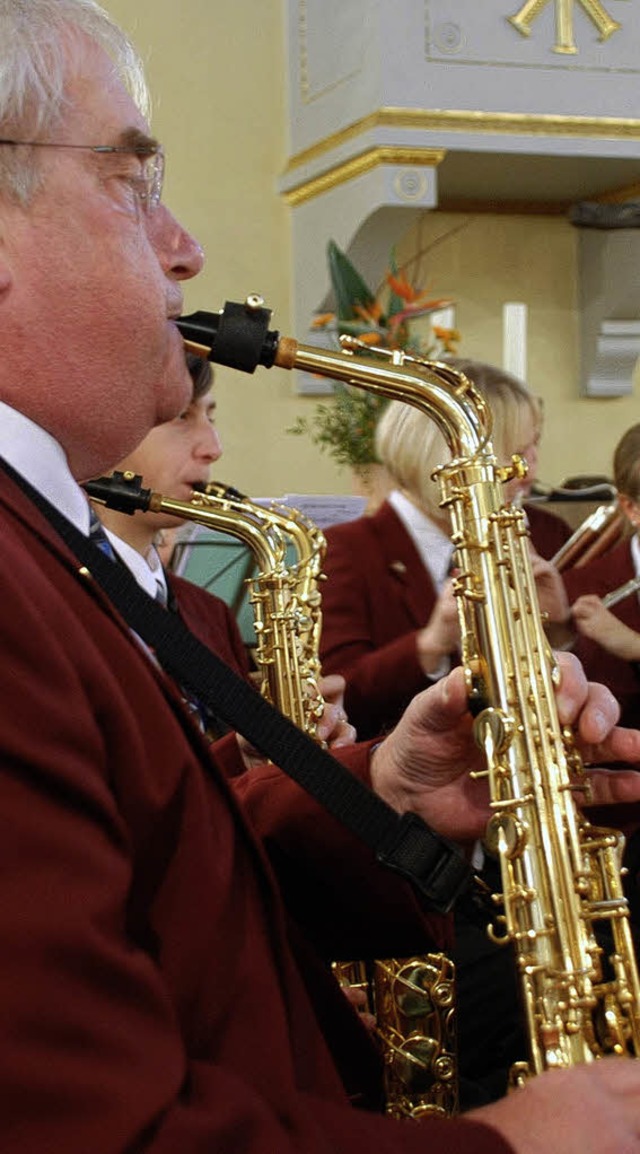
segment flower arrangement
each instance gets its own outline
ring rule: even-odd
[[[368,287],[354,266],[334,242],[328,243],[328,264],[336,305],[336,313],[324,313],[315,318],[312,328],[334,334],[337,348],[341,334],[350,334],[360,341],[364,349],[378,347],[401,350],[423,358],[448,352],[455,353],[460,336],[457,330],[431,325],[432,338],[427,344],[412,328],[411,322],[417,318],[434,313],[452,304],[448,299],[435,299],[411,284],[404,273],[398,270],[393,257],[380,290],[376,294]],[[340,465],[360,469],[377,462],[375,451],[375,427],[388,400],[358,388],[336,381],[332,401],[317,404],[310,417],[300,417],[287,431],[296,435],[305,434]]]

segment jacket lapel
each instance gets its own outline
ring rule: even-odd
[[[388,502],[384,502],[371,518],[372,528],[377,538],[389,577],[401,593],[402,599],[408,613],[417,628],[425,624],[425,606],[432,606],[437,596],[432,580],[409,534],[394,509]]]

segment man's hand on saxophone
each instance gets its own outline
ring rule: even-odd
[[[485,1107],[480,1111],[469,1111],[467,1118],[481,1120],[492,1126],[511,1143],[516,1154],[546,1154],[550,1151],[566,1154],[636,1154],[640,1147],[640,1064],[636,1061],[620,1061],[614,1058],[606,1058],[593,1063],[576,1066],[569,1070],[550,1071],[530,1080],[525,1088]]]
[[[371,778],[375,790],[400,812],[415,811],[438,833],[461,842],[471,842],[481,835],[490,812],[487,784],[483,778],[471,778],[469,771],[483,769],[483,758],[474,741],[462,668],[455,668],[449,675],[413,699],[398,725],[372,755]],[[606,687],[587,682],[579,662],[570,654],[558,655],[561,674],[556,696],[560,722],[574,727],[577,745],[587,763],[621,763],[640,766],[640,731],[617,728],[620,707]],[[589,770],[593,804],[640,801],[640,773],[633,769],[611,772]]]

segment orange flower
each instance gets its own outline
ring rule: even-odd
[[[328,324],[335,320],[335,314],[327,311],[326,313],[318,314],[312,319],[311,326],[312,329],[317,329],[324,328]]]
[[[433,330],[434,335],[438,340],[442,342],[444,351],[455,354],[457,350],[457,344],[461,339],[461,333],[456,329],[445,328],[440,326],[434,325]]]
[[[377,300],[367,307],[361,305],[357,303],[353,306],[355,314],[366,322],[377,324],[382,316],[382,306]]]
[[[408,281],[404,272],[398,274],[388,273],[386,277],[386,281],[394,293],[402,299],[408,302],[414,301],[418,295],[417,291]]]

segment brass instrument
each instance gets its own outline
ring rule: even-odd
[[[640,576],[636,576],[602,597],[602,604],[607,608],[611,608],[632,594],[640,589]]]
[[[342,984],[362,989],[376,1018],[378,1033],[383,1044],[386,1112],[390,1117],[419,1119],[428,1115],[453,1116],[458,1112],[458,1089],[455,1018],[455,970],[453,962],[443,953],[430,953],[411,958],[364,961],[334,962],[332,968],[337,980]]]
[[[142,487],[142,478],[136,474],[115,472],[112,476],[89,481],[84,487],[92,499],[125,512],[144,511],[162,511],[205,526],[221,530],[245,542],[255,558],[259,573],[248,581],[256,636],[255,660],[261,676],[260,693],[314,739],[318,720],[322,715],[324,703],[320,690],[319,638],[321,626],[321,601],[318,588],[326,545],[323,533],[297,511],[273,504],[267,508],[257,504],[230,487],[213,482],[204,492],[194,491],[189,502],[179,501]],[[296,559],[292,565],[287,562],[287,545],[294,544]]]
[[[386,1113],[397,1118],[458,1113],[458,1088],[455,1037],[455,1005],[454,964],[444,953],[433,953],[416,957],[396,959],[357,960],[331,963],[334,975],[340,984],[364,988],[369,1006],[376,1019],[376,1031],[383,1049]],[[265,528],[274,528],[294,544],[297,558],[295,568],[288,570],[288,584],[299,606],[305,609],[289,619],[303,660],[292,666],[286,647],[277,644],[272,621],[273,606],[269,591],[273,575],[262,562],[260,576],[251,581],[255,632],[265,643],[259,646],[262,669],[277,667],[266,689],[273,704],[314,737],[316,719],[321,716],[323,703],[319,687],[320,667],[321,600],[319,584],[326,545],[324,536],[311,520],[281,504],[257,505],[242,498],[242,515],[263,519]],[[214,482],[205,488],[205,495],[229,502],[229,489]],[[237,513],[237,501],[231,505]]]
[[[497,920],[504,939],[514,944],[530,1055],[513,1073],[516,1081],[551,1068],[568,1067],[609,1054],[638,1055],[640,1040],[640,986],[620,872],[623,837],[616,831],[594,828],[576,808],[573,790],[584,777],[581,761],[558,717],[554,689],[559,672],[542,627],[523,512],[503,503],[503,481],[523,475],[526,465],[516,456],[510,467],[498,467],[490,439],[492,418],[480,393],[465,375],[444,364],[423,361],[396,350],[366,350],[348,338],[339,353],[301,344],[268,331],[269,313],[255,296],[242,305],[227,305],[220,314],[199,313],[178,323],[192,351],[252,372],[258,363],[305,370],[413,404],[435,420],[447,440],[452,460],[436,471],[442,506],[449,510],[459,573],[455,580],[462,637],[462,657],[477,742],[484,753],[493,814],[487,830],[487,842],[499,854],[503,893],[493,898],[503,908]],[[612,944],[605,948],[595,935],[599,923],[609,931]]]
[[[286,716],[315,739],[317,722],[322,717],[324,702],[320,688],[321,669],[319,652],[322,623],[320,584],[324,577],[322,567],[326,550],[326,539],[317,525],[299,511],[274,501],[267,505],[259,504],[217,482],[211,482],[203,489],[207,509],[217,510],[221,501],[224,512],[224,529],[232,535],[243,536],[243,521],[250,520],[253,528],[263,531],[268,541],[276,533],[284,545],[285,553],[265,558],[257,544],[253,547],[261,572],[250,580],[250,601],[253,608],[257,647],[256,660],[262,672],[261,693]],[[294,563],[285,563],[287,543],[293,547],[295,559]],[[227,512],[232,512],[235,528],[228,523]]]
[[[619,540],[624,524],[624,518],[616,503],[599,506],[581,523],[550,560],[560,572],[573,567],[580,568],[604,553]]]

